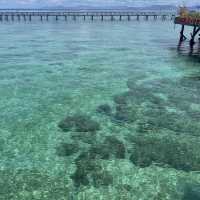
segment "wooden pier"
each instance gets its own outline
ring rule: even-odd
[[[60,10],[0,10],[0,21],[32,21],[32,20],[37,18],[41,21],[45,20],[47,21],[51,19],[58,20],[73,20],[75,21],[80,19],[83,20],[92,20],[90,21],[97,20],[103,21],[106,20],[112,20],[110,21],[118,20],[120,21],[125,20],[129,21],[134,19],[139,21],[140,19],[147,20],[153,19],[154,20],[160,19],[161,20],[174,20],[176,14],[172,12],[151,12],[123,11],[108,11],[110,10],[102,11],[80,11]]]
[[[189,26],[193,27],[193,30],[191,34],[189,35],[191,35],[190,42],[190,46],[193,46],[195,43],[195,38],[200,31],[200,18],[183,17],[176,17],[174,23],[176,24],[180,24],[182,27],[180,33],[180,42],[182,42],[188,38],[184,35],[185,26]]]

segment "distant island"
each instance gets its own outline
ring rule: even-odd
[[[7,8],[0,8],[0,10],[13,9],[22,10],[26,9],[31,10],[31,9],[54,10],[79,10],[77,11],[90,10],[128,10],[147,11],[177,11],[178,7],[179,6],[171,5],[159,5],[143,6],[138,7],[134,6],[94,6],[82,5],[78,5],[68,6],[61,5],[57,6],[50,6],[32,7],[25,7]],[[200,10],[200,5],[196,5],[194,6],[186,7],[190,10]]]

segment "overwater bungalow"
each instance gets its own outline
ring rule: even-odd
[[[194,11],[190,11],[185,7],[181,7],[180,9],[179,16],[175,18],[175,23],[178,24],[193,26],[200,26],[200,12]]]
[[[195,36],[199,33],[200,29],[200,12],[194,11],[190,11],[185,7],[181,7],[179,12],[179,16],[175,18],[175,19],[174,23],[182,25],[182,28],[180,34],[180,41],[182,41],[186,40],[186,36],[184,34],[184,30],[185,26],[190,26],[194,27],[193,30],[193,32],[191,34],[190,45],[194,45],[195,41]]]

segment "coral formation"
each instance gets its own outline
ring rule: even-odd
[[[78,132],[94,132],[100,130],[100,126],[99,123],[94,120],[90,117],[86,115],[76,115],[78,114],[72,116],[68,116],[58,124],[59,128],[60,128],[65,132],[67,132],[71,130],[74,130]]]
[[[61,143],[60,146],[59,145],[56,149],[57,155],[62,157],[65,156],[69,156],[73,155],[73,154],[78,152],[79,150],[79,146],[78,148],[77,144],[69,143]]]
[[[96,187],[103,186],[107,186],[111,184],[112,184],[113,180],[111,175],[106,171],[102,168],[98,161],[94,159],[91,159],[90,154],[83,152],[85,153],[80,154],[78,158],[75,160],[76,166],[76,170],[75,172],[71,177],[74,182],[75,186],[79,187],[82,185],[87,185],[92,184]]]
[[[112,110],[111,106],[107,104],[104,104],[97,107],[97,112],[110,116],[112,114]]]
[[[191,171],[200,171],[200,141],[196,139],[190,138],[166,135],[166,136],[161,135],[157,134],[149,134],[147,135],[139,135],[134,137],[132,141],[134,142],[133,149],[134,147],[130,160],[136,165],[142,167],[147,167],[154,163],[158,163],[159,165],[164,167],[167,166],[174,168],[178,170]]]
[[[200,184],[193,183],[193,185],[191,182],[190,184],[186,184],[186,186],[184,188],[184,194],[182,200],[200,200]]]

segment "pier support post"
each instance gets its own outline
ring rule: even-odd
[[[20,21],[20,15],[17,15],[18,21]]]
[[[111,16],[111,21],[115,20],[114,19],[114,16],[112,14]]]
[[[8,21],[8,15],[5,15],[5,20]]]
[[[86,19],[86,16],[84,14],[83,18],[85,22]]]
[[[30,14],[29,16],[29,21],[33,20],[32,19],[32,16]]]
[[[180,36],[180,42],[184,41],[185,39],[186,41],[186,38],[184,34],[184,32],[185,26],[183,24],[181,29]]]
[[[73,20],[76,21],[76,17],[77,16],[73,15]]]
[[[93,22],[94,18],[94,17],[95,16],[91,15],[91,19]]]
[[[56,14],[56,21],[58,21],[58,16]]]
[[[130,21],[130,15],[128,15],[128,21]]]
[[[104,19],[104,16],[102,14],[101,16],[101,21],[105,20]]]
[[[148,21],[149,17],[147,14],[145,17],[146,21]]]
[[[162,20],[165,21],[166,19],[166,15],[162,15]]]
[[[200,27],[194,26],[193,30],[193,34],[192,32],[191,35],[190,46],[193,46],[195,43],[195,37],[200,30]]]
[[[40,19],[42,22],[43,20],[43,16],[41,14]]]
[[[0,21],[2,21],[2,15],[0,15]]]
[[[50,20],[49,19],[49,16],[47,14],[46,16],[46,21]]]
[[[122,15],[120,15],[119,18],[120,21],[122,21]]]
[[[171,20],[174,20],[175,16],[176,15],[171,15]]]
[[[140,16],[138,14],[137,17],[137,21],[139,21]]]
[[[14,21],[14,15],[11,15],[11,20]]]
[[[26,17],[27,16],[23,15],[24,21],[26,21]]]

